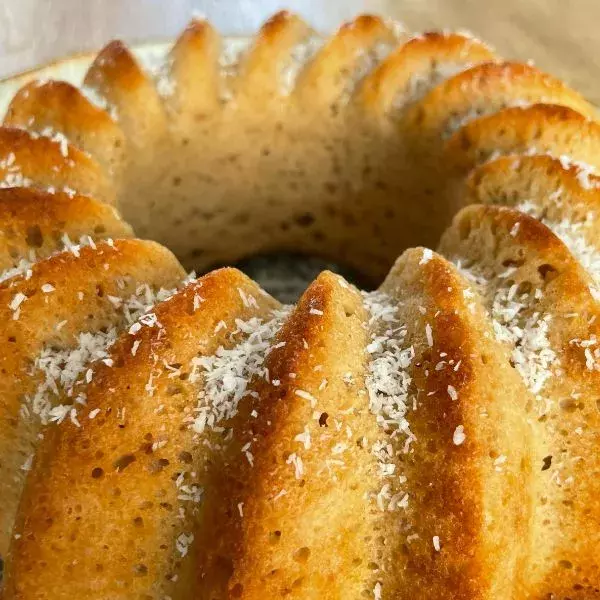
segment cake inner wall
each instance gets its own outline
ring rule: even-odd
[[[241,74],[250,46],[250,39],[223,39],[218,62],[219,75],[225,82],[223,86],[205,91],[215,96],[202,108],[191,113],[182,107],[178,91],[165,74],[165,66],[173,68],[165,45],[144,47],[134,53],[145,74],[154,78],[156,90],[134,89],[131,96],[112,102],[111,91],[87,75],[83,88],[87,98],[113,116],[126,133],[127,141],[114,140],[115,150],[102,153],[115,156],[115,194],[124,220],[131,224],[138,237],[159,241],[173,251],[188,270],[204,273],[217,266],[241,264],[256,256],[290,255],[309,257],[301,269],[312,273],[310,266],[318,259],[349,276],[350,280],[370,288],[378,284],[403,249],[418,244],[433,246],[449,217],[429,187],[415,197],[418,181],[423,157],[406,154],[407,135],[399,135],[400,120],[365,118],[365,108],[353,99],[363,80],[396,45],[396,38],[373,42],[372,47],[345,58],[340,85],[331,82],[332,73],[326,73],[326,82],[316,94],[303,92],[302,79],[307,65],[322,48],[322,40],[310,35],[292,49],[275,83],[265,78],[239,91],[244,82]],[[84,58],[29,74],[32,79],[58,75],[81,85],[89,59]],[[141,105],[154,103],[157,92],[164,109],[155,114],[148,108],[140,119],[126,115],[136,92]],[[274,258],[280,276],[294,279],[298,273],[291,261],[287,276],[281,267],[287,260]],[[0,88],[0,108],[14,90],[12,81]],[[402,107],[415,97],[415,82],[410,82]],[[427,82],[420,75],[417,86],[422,94]],[[107,63],[120,60],[109,54],[101,59]],[[435,72],[434,83],[440,82],[440,67]],[[274,94],[261,93],[272,86]]]
[[[203,24],[192,25],[169,51],[165,45],[145,47],[132,54],[119,42],[110,43],[91,63],[85,58],[29,75],[42,83],[19,94],[8,110],[7,125],[50,134],[60,121],[76,122],[49,101],[48,94],[56,99],[67,92],[45,87],[44,76],[57,71],[82,87],[85,98],[75,98],[82,122],[70,138],[95,158],[110,175],[110,187],[125,221],[131,224],[137,236],[158,241],[175,253],[186,269],[202,274],[220,265],[244,265],[251,257],[290,254],[309,257],[305,269],[318,258],[343,270],[352,281],[371,288],[379,284],[401,251],[414,245],[434,246],[460,203],[461,190],[453,186],[459,179],[445,147],[457,127],[508,106],[528,107],[530,103],[548,101],[589,111],[588,105],[559,82],[527,66],[490,61],[494,55],[482,42],[459,34],[426,34],[409,38],[399,28],[372,17],[362,17],[326,42],[298,20],[274,19],[265,26],[258,39],[221,39]],[[88,136],[94,120],[103,122]],[[296,268],[289,266],[291,280],[297,276]]]
[[[389,130],[382,138],[381,124],[365,122],[363,111],[352,104],[352,95],[365,75],[392,49],[392,40],[383,40],[343,58],[341,75],[326,72],[325,83],[316,86],[316,93],[303,91],[303,78],[312,78],[308,63],[325,50],[321,41],[308,34],[274,58],[259,77],[251,78],[248,64],[257,48],[240,39],[223,47],[219,57],[219,85],[206,85],[204,106],[186,112],[182,93],[167,80],[159,67],[144,64],[158,79],[157,89],[167,107],[168,132],[161,133],[162,115],[130,125],[141,135],[128,138],[141,143],[129,156],[119,196],[124,217],[141,237],[156,239],[171,249],[186,267],[203,272],[219,264],[234,264],[251,256],[287,252],[319,257],[352,268],[373,284],[380,280],[403,248],[417,242],[406,238],[406,231],[419,229],[420,241],[433,244],[440,226],[418,223],[422,207],[401,199],[411,193],[402,140],[393,124],[384,123]],[[174,74],[178,64],[169,65]],[[149,136],[153,151],[148,151]]]

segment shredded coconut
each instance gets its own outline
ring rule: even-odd
[[[236,330],[230,333],[230,340],[243,336],[241,341],[230,348],[220,346],[214,355],[198,357],[193,360],[192,381],[202,376],[205,381],[199,396],[192,428],[200,434],[207,428],[214,428],[221,422],[235,416],[240,400],[249,393],[248,387],[252,378],[257,377],[267,380],[268,374],[264,366],[265,360],[272,348],[272,342],[290,311],[286,309],[274,312],[273,318],[267,321],[255,317],[246,321],[236,320]]]
[[[14,277],[23,276],[28,280],[33,273],[32,268],[39,258],[31,250],[27,258],[21,258],[15,266],[0,272],[0,283]],[[77,243],[72,242],[66,232],[61,239],[61,248],[49,256],[54,256],[63,252],[68,251],[79,257],[80,248],[86,246],[95,247],[95,243],[91,237],[86,235],[81,237]],[[44,284],[41,289],[45,293],[49,293],[54,290],[53,286],[49,284]]]
[[[281,84],[281,93],[285,96],[292,93],[302,72],[317,53],[323,44],[323,40],[320,36],[312,35],[305,40],[294,47],[290,54],[289,60],[283,67],[280,74]]]
[[[511,349],[511,361],[528,388],[539,400],[543,400],[541,393],[547,381],[558,372],[560,362],[556,353],[551,347],[548,334],[552,316],[548,314],[542,314],[535,309],[537,302],[542,296],[542,290],[538,289],[527,292],[519,292],[519,285],[510,280],[513,270],[490,279],[471,269],[463,269],[459,262],[457,266],[465,276],[481,288],[491,314],[494,333],[497,340],[509,345]],[[540,411],[546,411],[546,403],[540,403]]]
[[[419,265],[423,265],[427,263],[433,258],[433,253],[431,249],[425,248],[423,251],[422,256],[419,262]]]
[[[108,99],[95,89],[87,85],[83,85],[79,88],[82,93],[91,104],[107,113],[113,121],[118,121],[118,116],[117,107],[113,104],[109,103]]]
[[[34,360],[30,375],[42,378],[33,396],[26,397],[25,403],[22,407],[22,412],[28,415],[32,413],[38,416],[43,425],[51,422],[61,422],[68,416],[78,426],[77,410],[86,403],[85,393],[77,390],[80,383],[93,381],[93,364],[101,361],[108,366],[112,365],[108,351],[116,340],[121,326],[109,327],[106,331],[88,332],[81,332],[76,335],[74,345],[61,348],[46,346]],[[138,287],[133,295],[123,300],[120,310],[120,321],[125,324],[133,323],[138,318],[144,318],[144,313],[155,303],[166,299],[173,294],[175,290],[163,290],[155,291],[144,283]],[[68,404],[57,404],[57,400],[67,400]]]
[[[458,425],[454,431],[453,436],[453,443],[458,446],[459,445],[463,444],[466,439],[466,436],[464,432],[464,426],[462,425]]]
[[[411,380],[408,370],[415,356],[414,347],[405,344],[407,329],[397,319],[397,307],[391,298],[380,292],[363,294],[364,304],[369,316],[369,326],[372,332],[372,338],[366,349],[369,356],[365,383],[369,397],[370,410],[375,416],[380,427],[393,438],[402,433],[405,437],[404,452],[408,452],[411,444],[415,439],[406,418]],[[372,449],[373,454],[377,457],[381,474],[385,477],[395,473],[394,450],[388,438],[374,442]],[[393,493],[390,483],[385,483],[375,498],[381,510],[392,510],[408,502],[408,497],[400,491]]]
[[[0,188],[25,187],[29,187],[33,185],[33,181],[24,175],[21,170],[21,165],[17,163],[16,155],[11,150],[2,158],[0,158],[0,171],[5,171],[0,177]]]
[[[451,399],[451,400],[456,401],[458,398],[458,394],[454,386],[448,384],[447,389],[448,394]]]
[[[446,80],[471,67],[472,63],[442,62],[437,62],[430,70],[424,73],[415,73],[411,75],[405,88],[394,100],[393,105],[396,110],[400,110],[408,105],[416,102],[422,98],[432,89]]]
[[[547,314],[543,315],[536,311],[528,315],[529,310],[532,304],[533,295],[529,293],[518,294],[518,287],[516,283],[508,287],[500,287],[497,291],[493,300],[492,309],[492,317],[494,330],[497,340],[513,345],[511,357],[515,367],[532,393],[538,395],[548,381],[553,375],[552,368],[558,365],[557,355],[551,347],[548,337],[548,333],[551,315]]]
[[[576,160],[567,155],[564,154],[557,156],[557,160],[559,160],[563,169],[567,170],[573,168],[576,170],[576,178],[579,184],[582,188],[587,190],[596,188],[600,185],[600,181],[596,174],[596,169],[591,165],[582,161]]]
[[[594,281],[594,285],[589,289],[596,300],[600,299],[600,257],[600,253],[594,244],[589,242],[587,232],[593,228],[594,215],[588,212],[585,219],[577,222],[564,218],[560,221],[554,221],[542,216],[540,207],[528,201],[515,206],[517,210],[529,214],[542,221],[566,246]]]
[[[224,84],[222,92],[222,101],[228,101],[232,100],[232,81],[238,75],[240,67],[243,61],[245,56],[251,47],[252,39],[244,37],[245,38],[229,38],[224,41],[221,54],[219,58],[219,65]]]
[[[382,600],[383,596],[382,595],[382,584],[378,581],[375,585],[373,590],[373,594],[374,600]]]
[[[176,539],[176,548],[180,554],[182,558],[186,556],[188,552],[190,546],[194,540],[194,535],[191,533],[187,534],[182,532]]]

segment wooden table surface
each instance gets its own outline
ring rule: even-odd
[[[109,39],[119,37],[131,42],[176,36],[194,12],[206,15],[225,33],[236,34],[252,32],[271,13],[285,7],[295,10],[322,31],[329,31],[342,21],[362,12],[378,13],[399,19],[415,30],[431,28],[468,29],[494,46],[504,56],[525,60],[532,59],[538,66],[563,78],[594,102],[600,105],[600,0],[448,0],[290,0],[286,1],[272,0],[0,0],[0,76],[12,74],[73,52],[98,49]]]

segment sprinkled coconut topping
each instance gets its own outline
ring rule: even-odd
[[[27,472],[31,470],[33,462],[34,456],[32,453],[31,455],[29,455],[25,461],[21,466],[21,470]]]
[[[190,546],[194,540],[194,536],[193,533],[181,533],[176,540],[176,549],[180,554],[182,558],[186,556],[188,552]]]
[[[411,379],[407,372],[415,354],[413,346],[402,348],[408,330],[398,322],[396,315],[397,309],[391,298],[380,292],[363,294],[365,306],[369,313],[369,325],[374,332],[371,342],[367,347],[370,358],[366,383],[369,394],[371,410],[377,415],[378,421],[386,429],[391,426],[409,432],[408,424],[404,417]]]
[[[428,322],[425,326],[425,332],[428,346],[433,348],[433,339],[432,328],[431,326]]]
[[[530,390],[537,395],[541,392],[547,382],[553,375],[553,369],[558,366],[559,362],[556,354],[549,344],[548,333],[551,316],[547,314],[543,315],[536,311],[529,311],[534,299],[532,293],[525,293],[519,294],[517,283],[511,286],[498,289],[493,300],[492,313],[494,331],[498,340],[511,344],[513,348],[511,355],[513,364]]]
[[[416,102],[425,96],[427,92],[446,80],[463,71],[471,67],[471,63],[441,62],[437,62],[427,73],[418,72],[411,75],[403,92],[397,95],[393,103],[394,108],[397,110],[401,109],[408,105]]]
[[[204,489],[196,483],[192,481],[186,483],[186,478],[190,473],[183,471],[178,476],[175,483],[178,493],[177,497],[180,502],[198,504],[201,502],[204,494]],[[155,451],[167,444],[166,440],[153,443],[153,451]],[[195,475],[195,473],[191,473],[191,476]]]
[[[19,261],[17,265],[2,272],[0,272],[0,282],[5,281],[13,277],[20,276],[24,276],[28,279],[30,278],[32,273],[31,268],[35,260],[34,253],[32,252],[29,260],[24,258]]]
[[[596,188],[600,185],[600,181],[597,176],[595,168],[590,164],[577,160],[575,160],[571,157],[564,154],[557,157],[560,162],[562,167],[566,170],[574,167],[577,172],[576,177],[578,182],[582,188],[587,190]]]
[[[308,426],[305,426],[304,431],[301,433],[295,436],[294,440],[302,444],[306,450],[311,449],[311,435]]]
[[[600,371],[600,350],[599,341],[596,335],[592,334],[588,339],[573,339],[568,342],[572,346],[578,347],[583,349],[586,362],[586,368],[591,371]]]
[[[0,178],[0,188],[23,187],[30,187],[33,183],[29,178],[25,177],[21,171],[21,166],[17,163],[15,154],[11,151],[7,155],[0,159],[0,170],[4,171],[3,175]]]
[[[576,178],[580,186],[585,190],[596,188],[600,186],[600,180],[596,168],[590,164],[573,158],[565,154],[557,155],[549,151],[540,150],[533,145],[520,154],[527,156],[544,155],[560,162],[562,168],[566,170],[576,168]],[[499,151],[494,151],[487,161],[492,161],[503,154]]]
[[[112,365],[108,350],[116,340],[120,329],[140,318],[144,319],[144,313],[157,302],[165,300],[173,294],[176,290],[163,290],[155,291],[146,284],[142,284],[129,298],[124,299],[118,310],[120,324],[99,332],[82,332],[77,334],[72,345],[60,348],[49,346],[45,347],[34,361],[29,375],[42,378],[33,396],[27,397],[21,409],[24,416],[35,414],[44,425],[50,422],[62,422],[68,415],[76,425],[78,408],[86,404],[86,398],[83,391],[78,391],[78,384],[91,382],[93,378],[93,363],[102,362],[108,366]],[[57,400],[67,400],[66,404],[57,404]]]
[[[56,131],[50,127],[45,127],[44,129],[38,132],[29,132],[29,135],[33,138],[43,137],[47,138],[59,146],[62,157],[68,158],[69,154],[69,142],[67,138],[63,133]]]
[[[462,425],[458,425],[454,431],[453,436],[453,443],[458,446],[463,444],[466,439],[466,436],[464,432],[464,426]]]
[[[158,93],[162,98],[167,98],[173,95],[175,91],[175,81],[171,75],[173,59],[169,57],[165,57],[157,63],[153,68],[148,72],[154,81]]]
[[[297,396],[305,400],[308,400],[313,408],[316,407],[317,403],[317,399],[313,395],[306,391],[301,389],[296,389],[294,392],[296,396]]]
[[[252,378],[262,378],[268,381],[268,373],[264,366],[265,359],[273,348],[273,340],[291,309],[286,308],[273,312],[273,318],[267,321],[254,317],[246,321],[235,319],[236,329],[229,334],[229,339],[235,341],[241,337],[241,341],[230,348],[220,346],[214,355],[198,357],[193,360],[192,367],[191,382],[201,376],[205,380],[199,395],[193,425],[195,432],[202,433],[207,427],[213,429],[223,421],[235,417],[240,400],[250,393],[248,387]]]
[[[464,126],[477,119],[497,112],[497,107],[490,103],[472,108],[465,113],[453,115],[446,121],[442,135],[445,140],[450,137],[457,131]],[[528,108],[532,104],[522,99],[516,98],[504,104],[504,108]]]
[[[378,581],[375,585],[373,590],[373,594],[374,600],[382,600],[383,596],[382,595],[382,584]]]
[[[393,50],[396,46],[396,42],[379,42],[367,49],[360,49],[357,59],[350,72],[345,80],[346,84],[339,100],[342,104],[347,103],[350,99],[360,81],[370,74]]]
[[[12,298],[8,306],[13,313],[13,320],[18,320],[19,318],[21,305],[27,300],[27,296],[21,292],[17,292]]]
[[[304,467],[302,459],[295,453],[291,453],[285,463],[291,465],[292,465],[294,469],[296,479],[302,479],[304,472]]]
[[[563,242],[594,281],[595,285],[589,289],[596,300],[600,300],[600,293],[598,289],[600,285],[600,253],[594,244],[588,242],[588,236],[586,230],[590,231],[594,222],[594,216],[591,212],[587,214],[584,220],[575,222],[565,218],[558,222],[542,217],[540,207],[528,201],[515,206],[517,210],[524,212],[539,219]]]
[[[281,92],[283,96],[291,94],[302,71],[317,53],[322,46],[324,40],[319,36],[315,35],[311,35],[301,43],[296,45],[291,52],[289,61],[284,65],[280,74],[281,84]]]
[[[552,348],[548,337],[548,333],[552,317],[548,314],[542,314],[534,308],[543,294],[541,289],[524,292],[520,291],[519,285],[509,280],[515,269],[510,268],[507,272],[498,274],[490,279],[472,269],[464,269],[459,262],[456,266],[465,276],[480,287],[491,315],[494,333],[497,340],[512,347],[511,354],[511,361],[528,388],[539,401],[543,399],[541,393],[547,381],[559,371],[560,362],[556,353]],[[545,412],[547,403],[540,403],[540,410]]]
[[[412,380],[408,370],[415,356],[414,347],[406,345],[407,329],[397,319],[397,307],[392,298],[380,292],[363,293],[364,304],[369,316],[368,326],[372,333],[371,341],[365,349],[369,356],[365,382],[369,398],[370,411],[376,416],[378,425],[390,436],[395,437],[401,434],[405,435],[404,453],[408,452],[411,444],[415,439],[405,415],[408,411],[409,391]],[[393,510],[407,505],[408,495],[397,489],[402,477],[400,473],[393,488],[391,482],[386,482],[376,496],[377,505],[383,510]],[[378,461],[382,477],[388,477],[395,474],[394,449],[388,438],[374,442],[372,450]]]
[[[32,268],[38,259],[32,249],[27,258],[21,258],[16,266],[10,268],[0,272],[0,283],[17,276],[23,276],[28,280],[32,274]],[[81,247],[86,246],[95,247],[95,243],[91,237],[86,235],[81,237],[78,243],[73,243],[67,234],[63,234],[61,241],[62,247],[50,256],[53,256],[62,252],[69,251],[79,257],[79,251]],[[45,293],[49,293],[53,287],[49,284],[43,284],[41,290]]]
[[[423,265],[428,263],[433,257],[433,253],[431,249],[425,248],[423,251],[422,256],[419,262],[419,265]]]
[[[245,57],[251,46],[252,38],[229,38],[224,41],[221,54],[219,58],[219,64],[224,84],[222,92],[222,100],[227,101],[232,100],[231,81],[238,75],[240,67]]]
[[[118,121],[118,116],[117,107],[113,104],[109,103],[108,99],[105,97],[96,89],[86,85],[81,85],[80,90],[81,92],[91,104],[107,113],[113,121]]]

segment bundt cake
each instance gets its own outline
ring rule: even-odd
[[[206,21],[194,20],[165,55],[151,61],[113,41],[93,61],[82,82],[30,81],[11,99],[0,135],[0,554],[4,560],[3,600],[310,598],[343,599],[568,600],[600,598],[600,178],[600,129],[594,108],[567,86],[529,64],[503,61],[484,43],[464,33],[407,34],[399,25],[371,16],[359,17],[325,41],[293,14],[278,13],[253,40],[222,39]],[[343,276],[325,270],[293,306],[282,304],[234,266],[247,257],[283,252],[317,256],[350,268],[371,291],[362,292]]]

